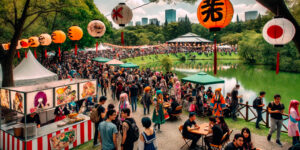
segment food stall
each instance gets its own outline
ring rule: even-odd
[[[92,139],[93,137],[94,127],[89,117],[83,114],[71,113],[65,119],[55,122],[54,121],[54,109],[61,105],[66,105],[72,101],[80,104],[80,102],[90,97],[97,97],[97,80],[75,79],[72,80],[68,79],[30,86],[0,88],[0,102],[1,106],[0,113],[0,149],[5,150],[34,150],[63,149],[68,149],[76,147]],[[38,113],[40,117],[41,126],[39,129],[35,123],[26,123],[27,115]],[[25,123],[20,123],[20,119],[25,119]]]

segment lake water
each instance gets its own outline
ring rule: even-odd
[[[225,80],[225,85],[221,84],[213,85],[210,86],[214,89],[220,87],[225,89],[225,93],[230,92],[234,87],[237,83],[241,85],[239,92],[243,97],[244,103],[249,100],[249,104],[252,105],[253,100],[258,96],[260,91],[266,91],[265,103],[266,105],[273,100],[273,97],[276,93],[281,95],[282,102],[285,106],[285,111],[287,114],[290,100],[296,99],[300,101],[300,74],[294,73],[281,72],[277,75],[275,74],[275,70],[271,70],[266,66],[258,66],[244,65],[241,61],[235,60],[222,60],[218,62],[218,68],[217,77]],[[213,61],[207,60],[200,60],[196,61],[174,62],[173,65],[173,69],[184,74],[184,76],[187,76],[195,74],[201,71],[203,71],[209,74],[213,75]],[[147,66],[159,70],[160,66],[161,67],[159,63],[148,64]]]

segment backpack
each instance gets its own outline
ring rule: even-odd
[[[253,101],[253,108],[257,109],[258,107],[259,109],[258,104],[259,98],[258,97],[254,99],[256,100]]]
[[[127,132],[127,139],[129,139],[129,141],[134,142],[136,142],[139,138],[140,134],[139,133],[139,129],[134,120],[130,121],[128,120],[124,120],[124,122],[126,122],[129,126],[129,130]]]
[[[98,123],[100,120],[101,115],[99,118],[98,109],[100,106],[96,107],[98,108],[93,108],[90,114],[90,116],[91,122],[96,123]]]

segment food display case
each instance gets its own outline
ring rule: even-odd
[[[89,97],[97,97],[97,80],[75,79],[71,80],[67,80],[62,80],[30,86],[14,87],[0,88],[0,102],[1,106],[0,113],[0,149],[5,150],[37,150],[60,149],[67,149],[76,147],[90,140],[92,140],[94,127],[89,117],[83,114],[78,114],[74,113],[69,115],[66,119],[60,121],[54,122],[54,109],[61,105],[65,105],[73,101],[78,102],[88,98]],[[39,114],[42,126],[38,129],[36,123],[20,123],[20,119],[24,118],[26,122],[26,116],[32,114],[29,112],[35,112]]]

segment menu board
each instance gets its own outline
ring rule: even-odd
[[[10,108],[9,92],[9,90],[4,89],[0,89],[0,96],[1,102],[1,106],[6,108]]]
[[[10,97],[11,103],[11,109],[21,113],[24,113],[24,95],[26,94],[22,93],[13,91],[10,91],[11,95],[10,93],[11,99]]]
[[[80,99],[82,99],[96,95],[97,90],[96,89],[97,85],[96,87],[96,81],[86,81],[88,82],[81,83],[79,84],[80,92]]]
[[[59,150],[63,149],[67,147],[74,142],[75,142],[77,136],[76,134],[76,130],[74,129],[72,129],[63,133],[58,134],[51,138],[50,137],[51,149]]]
[[[56,106],[65,104],[69,103],[74,100],[75,101],[79,100],[78,99],[77,97],[78,89],[77,84],[72,84],[74,85],[68,85],[61,87],[55,88],[55,104]]]
[[[26,98],[27,104],[27,114],[35,112],[40,109],[45,109],[52,108],[53,106],[53,89],[46,89],[48,90],[44,90],[28,93],[27,94],[27,100]]]

